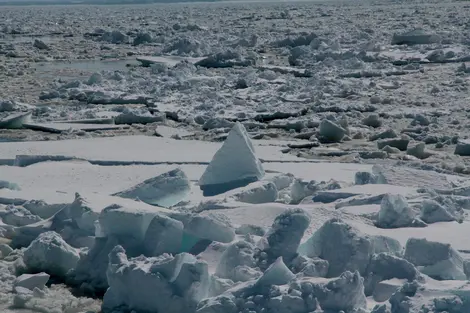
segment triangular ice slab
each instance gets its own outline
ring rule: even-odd
[[[252,182],[257,181],[263,177],[265,173],[261,163],[255,154],[254,148],[246,131],[243,125],[237,122],[233,127],[223,145],[216,153],[200,179],[199,184],[205,196],[216,195],[238,187],[245,186]]]

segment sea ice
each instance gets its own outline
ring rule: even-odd
[[[260,271],[255,270],[256,262],[254,258],[255,248],[251,243],[244,241],[237,241],[229,246],[222,254],[216,269],[215,275],[221,278],[229,279],[235,282],[251,280],[261,275]]]
[[[368,297],[373,294],[377,288],[377,284],[382,281],[394,278],[401,279],[405,279],[409,281],[420,279],[420,274],[413,264],[402,258],[386,253],[373,254],[366,271],[364,284],[365,286],[365,293]]]
[[[183,240],[184,229],[183,223],[179,221],[160,214],[154,217],[147,228],[143,243],[145,250],[147,256],[158,256],[164,253],[172,253],[172,254],[180,252]]]
[[[254,148],[249,138],[245,128],[240,123],[236,123],[230,132],[222,147],[216,153],[200,179],[199,184],[205,195],[216,195],[235,188],[240,187],[261,179],[264,175],[264,169],[255,154]]]
[[[190,190],[190,182],[186,175],[181,169],[178,168],[150,179],[148,179],[143,182],[124,191],[119,192],[113,195],[126,198],[135,199],[139,199],[139,200],[149,204],[165,207],[169,207],[183,200]]]
[[[449,244],[445,244],[437,242],[432,242],[425,239],[410,238],[406,244],[404,258],[413,264],[418,267],[419,271],[433,278],[441,280],[467,280],[466,276],[464,272],[464,262],[460,254],[452,248]]]
[[[434,200],[426,199],[421,203],[421,211],[420,218],[425,222],[429,224],[439,222],[446,222],[455,221],[456,217],[443,206]]]
[[[411,226],[415,217],[413,212],[406,201],[404,197],[400,195],[387,194],[382,200],[380,210],[378,216],[377,222],[377,226],[383,228],[392,228],[407,227]]]
[[[304,210],[300,209],[289,209],[277,217],[272,224],[271,228],[265,236],[268,245],[262,251],[267,254],[268,259],[263,261],[269,264],[280,257],[288,264],[294,259],[297,254],[297,250],[305,231],[310,223],[310,218]]]
[[[234,197],[240,202],[256,204],[261,203],[268,203],[275,202],[278,197],[278,190],[276,186],[273,182],[260,182],[256,184],[250,184],[243,190],[239,193],[235,194]]]
[[[4,223],[15,226],[22,226],[32,224],[38,222],[42,220],[39,216],[33,214],[22,206],[17,206],[9,205],[4,211],[0,211],[0,216]]]
[[[121,246],[116,246],[109,255],[109,264],[107,273],[109,288],[104,296],[102,309],[104,313],[112,312],[119,308],[147,312],[152,311],[172,313],[194,312],[198,303],[207,296],[209,288],[209,277],[207,263],[197,260],[194,256],[185,253],[172,256],[166,254],[153,258],[140,257],[128,259],[124,250]]]
[[[43,289],[48,281],[50,277],[50,275],[46,273],[42,272],[43,273],[33,274],[23,274],[16,278],[15,283],[15,287],[22,287],[28,289],[32,291],[36,288]]]
[[[47,232],[38,236],[25,250],[23,259],[29,271],[43,271],[47,273],[63,277],[72,269],[76,266],[79,259],[79,255],[77,251],[66,243],[60,236],[60,235],[54,232]]]
[[[358,271],[361,275],[365,274],[370,259],[376,249],[380,252],[388,252],[395,253],[396,245],[383,244],[388,241],[375,237],[371,237],[361,234],[358,230],[339,219],[331,219],[326,222],[306,241],[299,246],[298,250],[299,254],[307,256],[311,258],[318,257],[329,262],[327,277],[334,277],[338,276],[345,271]]]
[[[284,285],[290,282],[295,276],[289,269],[285,264],[282,259],[282,257],[279,257],[268,267],[260,278],[256,282],[256,288],[260,288],[268,286],[277,285]]]
[[[216,241],[224,243],[232,242],[235,237],[235,231],[226,218],[221,215],[211,214],[203,216],[202,215],[179,213],[176,212],[169,215],[170,217],[183,223],[184,226],[183,231],[184,231],[183,238],[181,245],[181,252],[188,252],[201,240]]]
[[[320,140],[322,140],[326,142],[337,142],[341,141],[348,131],[342,127],[334,122],[331,121],[327,119],[324,119],[320,124],[319,132]]]
[[[320,305],[323,310],[337,312],[343,311],[348,312],[366,307],[366,298],[364,294],[364,287],[363,282],[364,280],[361,276],[358,271],[352,272],[346,271],[337,278],[332,279],[326,283],[313,284],[313,293],[317,298]]]

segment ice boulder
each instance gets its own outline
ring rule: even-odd
[[[339,125],[327,119],[323,119],[320,124],[319,129],[319,136],[321,141],[324,142],[340,142],[347,133],[347,130]]]
[[[182,244],[183,238],[183,223],[170,217],[158,214],[153,218],[148,227],[144,239],[145,256],[157,256],[164,253],[178,253]]]
[[[414,220],[414,213],[403,196],[399,195],[386,194],[382,200],[380,209],[377,220],[376,225],[381,228],[394,228],[407,227],[411,226]]]
[[[304,255],[298,255],[291,263],[290,267],[293,273],[300,277],[326,277],[328,270],[329,265],[328,261],[317,258],[310,258]]]
[[[0,245],[0,259],[3,258],[7,257],[9,255],[14,251],[8,244],[4,243],[3,243],[1,244]]]
[[[446,222],[455,221],[456,217],[443,206],[435,200],[425,199],[421,205],[421,212],[420,219],[429,224],[439,222]]]
[[[68,245],[60,236],[60,235],[54,232],[47,232],[40,235],[28,246],[24,252],[24,262],[29,271],[36,272],[44,271],[49,274],[64,277],[71,269],[75,268],[79,259],[79,254],[77,250]]]
[[[383,123],[378,114],[371,114],[366,117],[362,119],[362,123],[367,126],[375,128],[382,126],[382,122]]]
[[[174,213],[169,214],[170,217],[181,222],[184,226],[183,231],[183,237],[181,245],[180,252],[193,252],[196,254],[194,250],[191,250],[197,243],[204,239],[209,245],[211,241],[226,243],[232,242],[235,237],[235,231],[226,217],[220,214],[215,214],[201,215],[195,214],[174,212]]]
[[[6,207],[5,211],[0,211],[0,217],[4,223],[9,225],[16,226],[23,226],[31,224],[38,222],[42,220],[39,216],[33,214],[28,210],[21,206],[10,205]]]
[[[239,311],[235,302],[235,298],[231,295],[220,295],[222,296],[205,299],[199,303],[196,313],[238,313]]]
[[[128,259],[124,249],[120,246],[116,246],[109,255],[109,264],[107,274],[109,286],[103,299],[102,312],[108,313],[118,309],[122,309],[130,311],[134,310],[140,312],[162,312],[169,313],[194,312],[199,302],[207,296],[209,288],[209,277],[207,263],[197,260],[194,256],[184,253],[173,256],[166,254],[152,258],[140,257]]]
[[[366,296],[371,296],[380,281],[392,279],[392,278],[405,279],[411,282],[412,280],[421,279],[418,271],[413,264],[404,259],[398,257],[387,253],[381,253],[373,255],[367,268],[365,276],[365,292]]]
[[[378,235],[380,236],[373,236],[371,237],[373,248],[374,253],[378,254],[379,253],[389,253],[398,256],[402,256],[403,254],[403,248],[398,240],[388,237]]]
[[[12,231],[12,237],[11,235],[12,240],[10,244],[13,248],[19,248],[29,246],[33,240],[34,240],[41,234],[52,230],[52,218],[40,221],[36,223],[31,224],[13,228]]]
[[[329,262],[329,267],[327,277],[336,277],[345,271],[358,271],[362,274],[365,273],[370,258],[373,252],[373,244],[371,238],[363,235],[356,229],[339,219],[334,218],[324,223],[307,241],[300,245],[298,251],[301,255],[305,255],[311,258],[318,257]]]
[[[431,44],[439,42],[442,39],[437,35],[432,33],[428,33],[421,29],[416,29],[400,34],[394,34],[391,41],[391,45],[412,45]]]
[[[99,217],[99,212],[102,208],[95,205],[89,202],[88,200],[78,193],[75,193],[75,199],[70,205],[65,207],[62,211],[56,214],[53,219],[53,227],[57,229],[58,228],[62,228],[65,221],[69,220],[73,221],[76,226],[85,234],[90,235],[95,235],[95,224]]]
[[[104,208],[100,214],[99,219],[100,236],[104,237],[107,236],[112,235],[120,237],[131,237],[138,241],[143,242],[149,226],[155,216],[169,211],[155,206],[155,210],[144,209],[138,210],[114,204]]]
[[[190,184],[189,180],[185,174],[181,169],[178,168],[153,178],[148,179],[143,182],[124,191],[114,194],[115,196],[119,196],[124,198],[137,199],[148,204],[165,207],[169,207],[175,205],[186,197],[190,190]]]
[[[455,149],[454,154],[462,156],[470,156],[470,141],[468,140],[463,140],[463,139],[458,141],[456,146]]]
[[[357,185],[376,184],[378,181],[378,177],[374,173],[368,172],[356,172],[355,177],[355,184]]]
[[[386,304],[379,304],[375,305],[371,312],[372,313],[391,313],[390,309],[389,308]]]
[[[226,279],[218,277],[214,275],[210,277],[209,297],[215,297],[220,295],[224,293],[228,290],[232,288],[236,283],[229,279]]]
[[[0,189],[1,189],[20,190],[20,186],[19,188],[18,184],[3,180],[0,180]],[[1,126],[3,122],[2,120],[0,123],[0,128],[2,128]]]
[[[417,281],[412,282],[407,282],[400,287],[396,292],[392,294],[389,301],[391,305],[391,313],[419,312],[417,311],[422,308],[418,307],[414,307],[412,299],[416,294],[418,290],[419,286]]]
[[[48,281],[50,277],[50,275],[46,273],[42,272],[43,273],[33,274],[23,274],[16,278],[14,285],[16,287],[22,287],[30,290],[34,290],[36,288],[43,289]]]
[[[146,124],[159,122],[163,122],[167,119],[165,114],[152,114],[148,111],[144,112],[141,112],[127,108],[126,110],[119,115],[115,117],[115,124],[121,125],[122,124]]]
[[[450,244],[446,244],[438,242],[432,242],[425,239],[410,238],[406,244],[404,258],[416,266],[420,272],[438,280],[467,280],[464,269],[464,261],[458,252],[452,248]]]
[[[256,225],[248,224],[241,224],[235,231],[235,233],[238,235],[251,235],[260,236],[260,237],[264,236],[266,232],[264,228],[260,226]]]
[[[317,182],[313,180],[311,181],[306,181],[299,179],[294,179],[294,180],[291,186],[291,190],[290,197],[291,199],[290,204],[298,204],[305,198],[311,196],[316,193],[320,189]]]
[[[235,195],[234,196],[237,200],[241,202],[255,204],[275,202],[278,197],[278,191],[275,184],[272,182],[261,182],[251,186],[252,185],[247,186],[245,190],[243,190]]]
[[[81,255],[76,267],[70,274],[69,283],[78,286],[85,292],[92,294],[104,292],[108,287],[108,283],[106,273],[108,267],[109,259],[108,255],[112,250],[115,247],[120,243],[116,237],[110,236],[111,237],[96,238],[95,243],[91,249],[85,254]]]
[[[388,138],[386,139],[381,139],[377,141],[377,146],[379,150],[383,149],[387,146],[398,149],[401,151],[406,151],[409,144],[410,140],[406,138]]]
[[[99,39],[102,41],[114,44],[118,44],[127,43],[129,42],[129,37],[120,31],[116,30],[112,30],[114,31],[104,31]]]
[[[254,257],[255,248],[252,244],[246,241],[238,241],[230,245],[223,253],[215,271],[215,275],[221,278],[229,279],[235,282],[246,281],[259,277],[262,273],[258,270],[255,270],[256,264]]]
[[[265,236],[268,246],[262,250],[266,254],[267,260],[262,260],[264,264],[260,264],[261,267],[267,266],[280,257],[288,264],[296,257],[298,248],[305,231],[308,227],[310,223],[310,217],[303,209],[289,209],[277,216],[272,225],[271,228]]]
[[[261,163],[255,154],[255,150],[243,125],[237,122],[230,132],[227,138],[221,148],[216,153],[200,179],[199,184],[202,191],[205,196],[217,195],[232,189],[248,185],[248,184],[259,180],[263,177],[265,173]]]
[[[420,142],[413,145],[407,147],[407,154],[415,157],[419,159],[424,159],[429,157],[433,154],[427,151],[426,150],[426,146],[424,142]]]
[[[289,173],[285,174],[283,173],[275,176],[270,179],[275,185],[277,189],[278,190],[282,190],[287,188],[291,185],[294,180],[295,176]]]
[[[406,283],[399,287],[397,291],[390,297],[391,313],[414,312],[435,312],[462,313],[470,312],[470,304],[468,301],[468,295],[470,291],[467,281],[458,282],[458,281],[437,282],[428,278],[425,284],[420,284],[416,281]]]
[[[313,293],[317,298],[322,309],[327,312],[340,312],[341,310],[345,312],[352,312],[353,310],[364,309],[366,308],[366,298],[364,292],[363,278],[360,275],[358,271],[352,272],[346,271],[337,278],[331,280],[325,283],[313,283]]]

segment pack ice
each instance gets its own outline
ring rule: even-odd
[[[75,298],[70,294],[61,294],[62,299],[76,299],[72,307],[84,304],[92,312],[97,303],[85,296],[99,297],[101,312],[232,313],[244,312],[291,313],[326,312],[330,313],[377,312],[411,313],[416,308],[425,308],[426,312],[442,312],[444,308],[453,313],[467,312],[469,299],[466,282],[470,267],[463,252],[467,242],[447,241],[435,235],[445,226],[461,225],[466,227],[465,214],[459,207],[463,199],[457,196],[399,186],[402,177],[384,167],[368,169],[350,164],[356,171],[351,174],[340,170],[328,181],[316,181],[315,177],[329,175],[321,170],[327,163],[312,163],[298,157],[299,170],[294,174],[277,170],[268,163],[271,172],[266,173],[244,126],[236,122],[208,165],[183,166],[166,171],[170,165],[160,166],[159,174],[146,179],[137,178],[116,192],[104,193],[75,192],[59,198],[42,186],[39,190],[47,201],[27,197],[22,188],[3,190],[0,201],[10,201],[0,210],[2,238],[0,261],[5,288],[12,288],[11,303],[21,308],[43,308],[58,295],[58,281],[80,291],[85,298]],[[39,164],[22,167],[27,171],[41,169]],[[80,163],[70,163],[76,169],[93,166]]]
[[[230,132],[222,147],[216,153],[208,166],[199,180],[199,185],[205,196],[210,196],[219,194],[235,188],[245,186],[251,183],[259,180],[263,177],[265,173],[261,163],[255,154],[254,147],[249,138],[245,128],[242,124],[236,123]]]
[[[155,4],[124,6],[21,6],[32,1],[26,0],[9,7],[0,0],[0,313],[470,313],[470,183],[470,142],[468,138],[468,93],[470,78],[469,4],[465,1],[355,1],[351,3],[291,1],[257,3]]]

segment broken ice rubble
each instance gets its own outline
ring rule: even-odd
[[[49,205],[40,201],[28,201],[1,207],[0,214],[4,225],[0,225],[0,230],[14,239],[8,245],[0,246],[0,258],[19,276],[10,283],[14,286],[16,303],[23,307],[50,293],[48,284],[58,279],[88,295],[103,296],[102,313],[130,312],[219,313],[307,313],[314,312],[337,313],[368,313],[373,312],[408,313],[404,307],[418,307],[418,297],[423,294],[445,294],[445,298],[426,303],[427,307],[455,309],[451,313],[467,313],[464,303],[466,295],[458,292],[470,272],[467,260],[452,245],[409,237],[404,250],[398,240],[382,235],[405,227],[430,226],[443,222],[461,221],[465,214],[457,198],[432,191],[424,194],[406,193],[407,197],[399,194],[385,193],[353,201],[358,194],[340,190],[353,184],[366,190],[368,184],[386,184],[394,175],[387,176],[384,168],[373,167],[351,173],[348,182],[334,180],[317,182],[297,177],[291,174],[265,172],[243,125],[235,123],[226,140],[214,156],[198,182],[204,194],[212,197],[193,207],[182,202],[186,197],[191,204],[194,182],[179,168],[158,175],[104,198],[77,193],[71,203]],[[365,217],[327,206],[343,197],[355,204],[373,206],[374,212]],[[445,282],[447,289],[436,290],[435,280]],[[346,123],[340,121],[334,129],[348,131]],[[380,303],[371,311],[370,302]],[[368,226],[357,226],[365,220]],[[242,203],[245,211],[239,211]]]
[[[207,264],[186,253],[178,254],[173,257],[167,254],[152,258],[139,257],[132,259],[128,259],[123,248],[117,245],[111,252],[109,256],[109,264],[107,272],[109,287],[103,299],[103,313],[112,312],[116,308],[126,307],[130,310],[149,312],[153,311],[170,313],[193,312],[200,301],[207,296],[209,285],[209,277]]]

